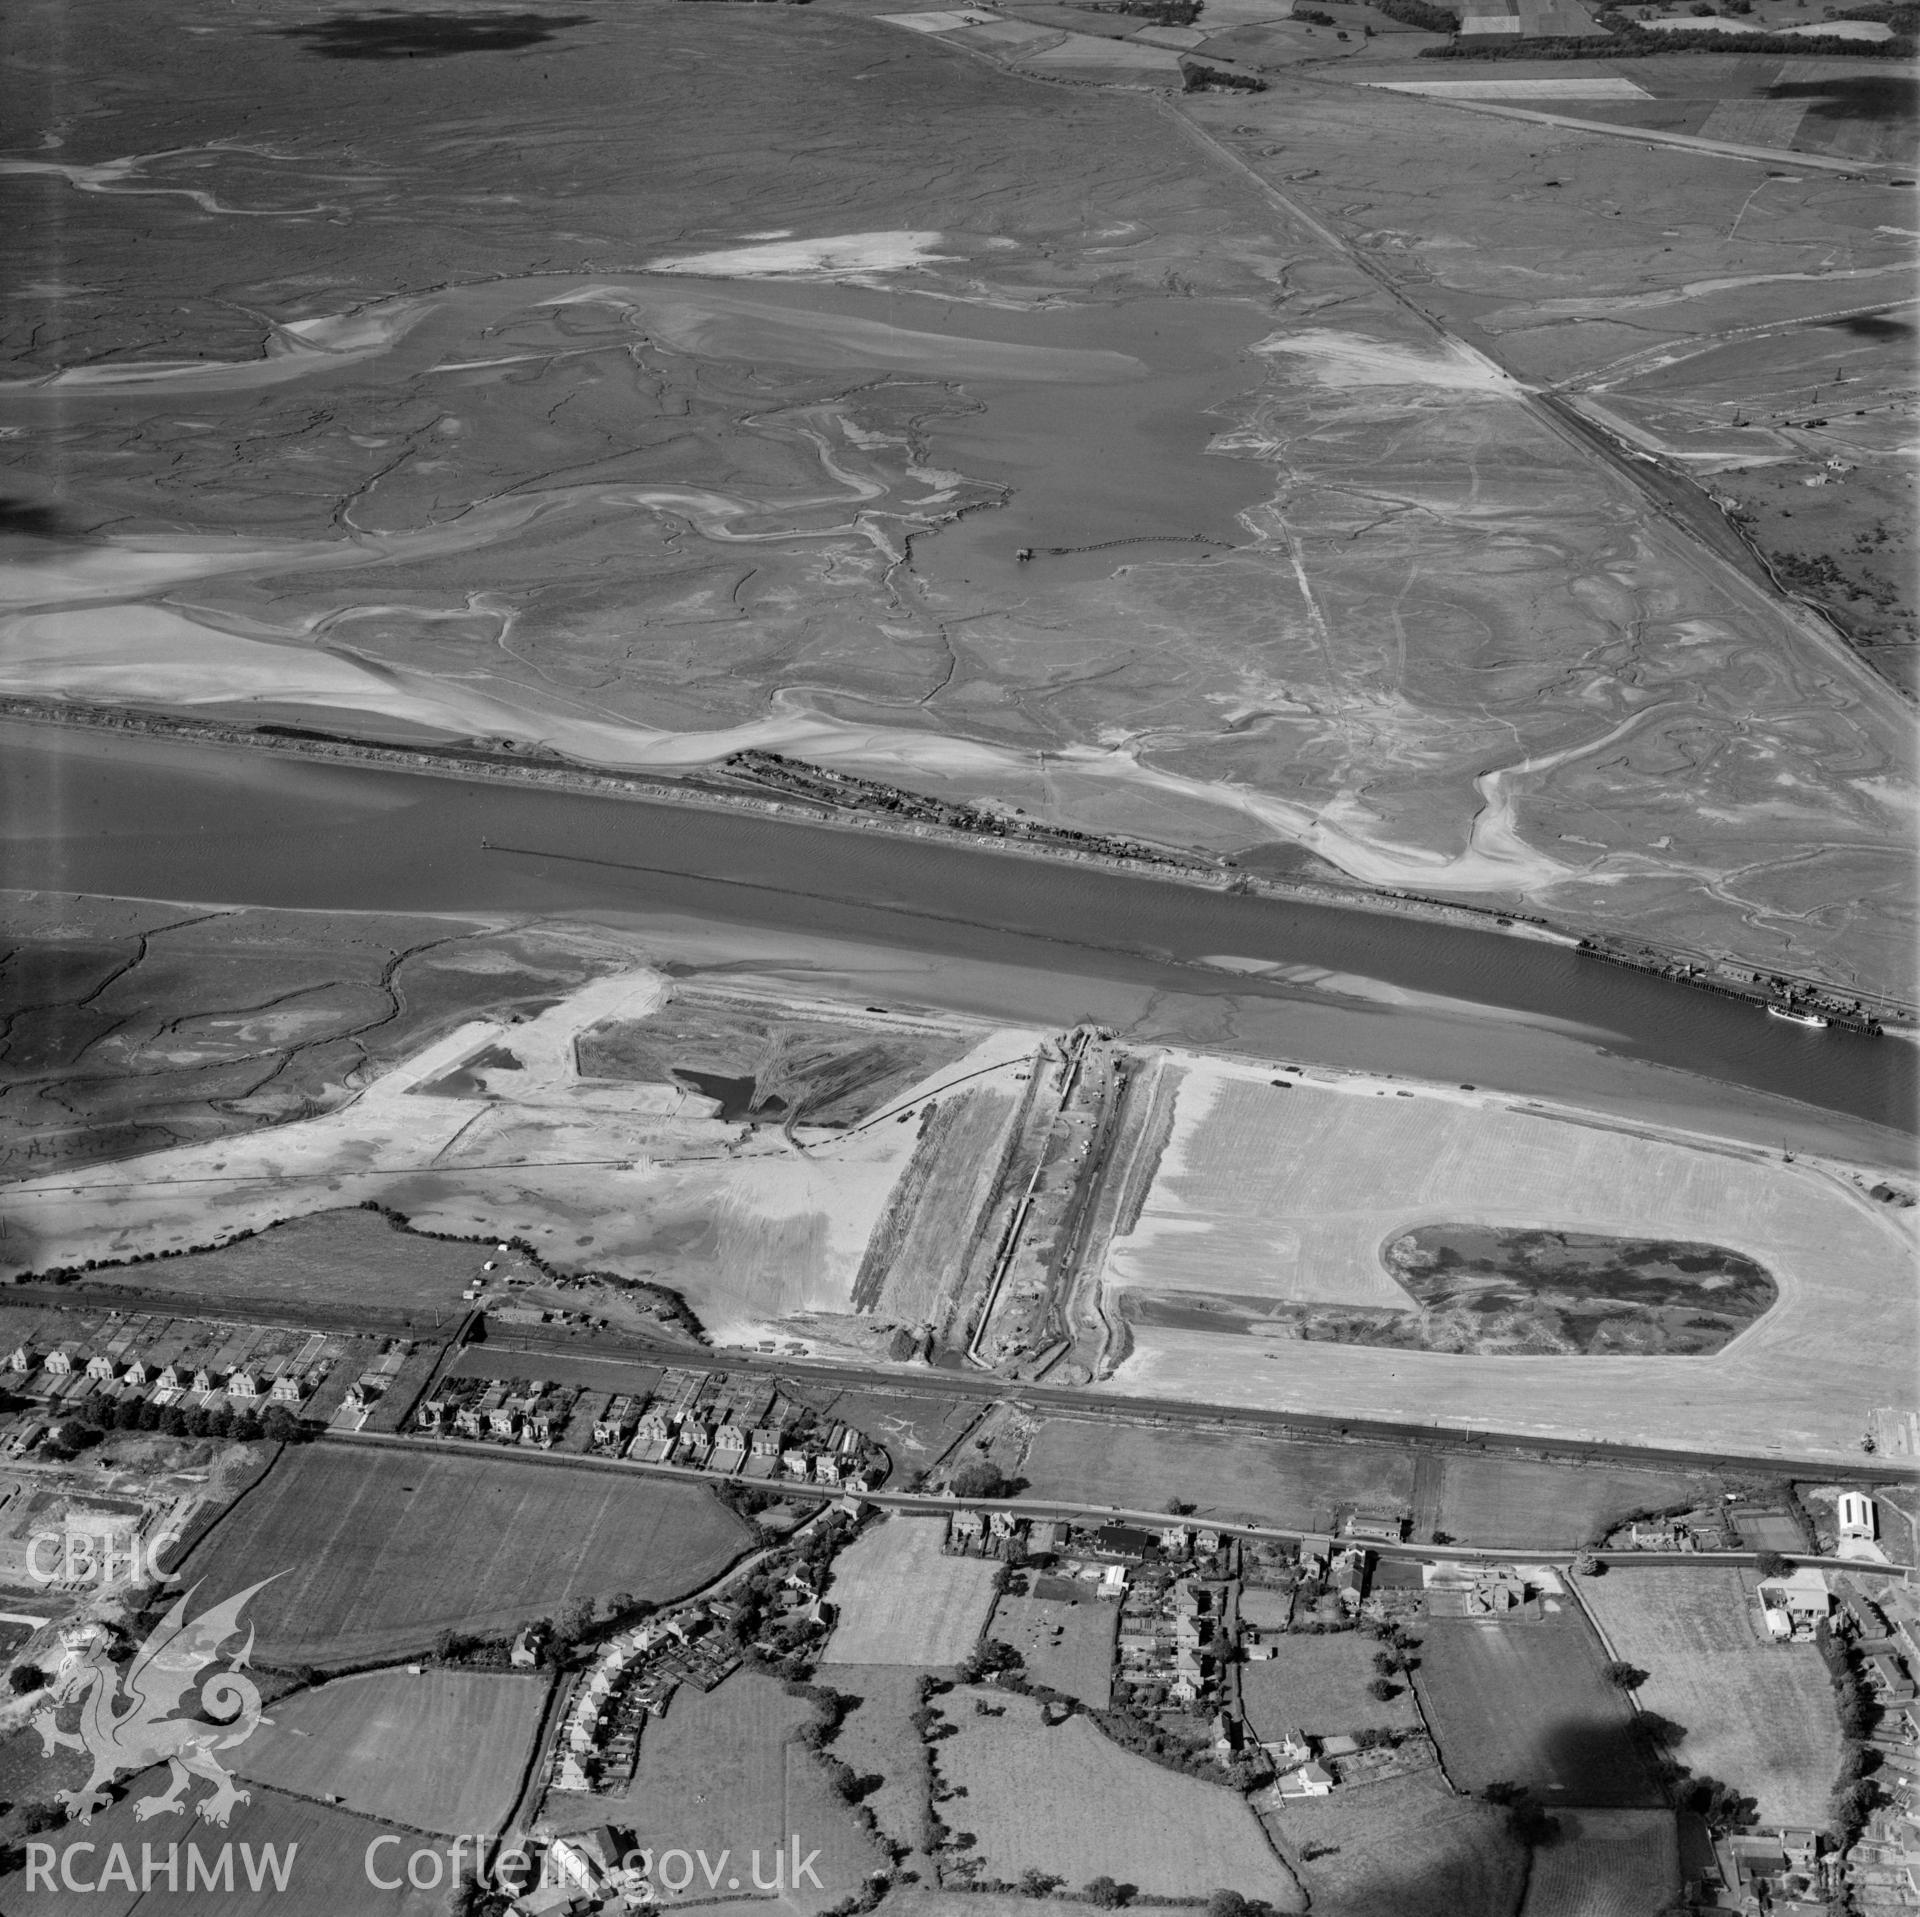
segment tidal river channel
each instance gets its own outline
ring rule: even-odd
[[[1802,1031],[1737,1004],[1544,944],[1386,914],[1237,897],[1078,866],[687,806],[651,804],[320,763],[258,752],[0,723],[0,883],[9,888],[305,909],[567,915],[704,923],[932,956],[943,966],[1087,982],[1094,1006],[1105,987],[1138,1014],[1165,999],[1167,1036],[1202,1036],[1210,1002],[1232,1050],[1488,1084],[1691,1122],[1742,1112],[1741,1134],[1777,1143],[1792,1132],[1832,1147],[1831,1123],[1800,1132],[1790,1115],[1913,1131],[1918,1048],[1905,1040]],[[1285,966],[1291,978],[1257,978],[1202,966],[1221,957]]]

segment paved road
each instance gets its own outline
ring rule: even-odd
[[[784,1497],[838,1502],[844,1494],[826,1487],[722,1478],[699,1468],[523,1449],[478,1440],[328,1433],[324,1442],[418,1451],[423,1445],[562,1468],[664,1477],[716,1489],[724,1482],[777,1492]],[[1158,1528],[1175,1521],[1166,1512],[1043,1497],[961,1501],[933,1493],[876,1491],[860,1495],[859,1503],[898,1513],[946,1516],[959,1507],[1008,1510],[1025,1519],[1068,1518]],[[1374,1555],[1398,1561],[1488,1563],[1520,1561],[1568,1566],[1584,1553],[1561,1545],[1492,1547],[1461,1544],[1365,1543]],[[1609,1568],[1716,1565],[1754,1567],[1762,1552],[1644,1552],[1618,1551],[1593,1553]],[[1296,1542],[1306,1533],[1300,1528],[1189,1518],[1178,1521],[1244,1539]],[[1907,1576],[1907,1566],[1827,1558],[1812,1554],[1781,1554],[1793,1562],[1899,1578]],[[718,1582],[740,1575],[738,1565]]]

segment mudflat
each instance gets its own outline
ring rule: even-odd
[[[1277,846],[1371,884],[1528,905],[1556,917],[1901,992],[1911,981],[1910,737],[1895,694],[1810,611],[1782,600],[1736,541],[1644,485],[1592,411],[1625,399],[1562,395],[1487,350],[1552,337],[1500,314],[1512,272],[1435,327],[1378,270],[1401,242],[1294,193],[1300,116],[1403,156],[1453,133],[1465,199],[1539,131],[1374,88],[1286,80],[1257,102],[1165,104],[1174,53],[1127,40],[1027,51],[1094,85],[1052,86],[850,6],[530,14],[511,28],[416,12],[324,19],[87,0],[10,20],[11,52],[28,73],[17,157],[2,161],[18,322],[0,401],[29,489],[0,640],[0,686],[140,704],[328,714],[330,724],[544,744],[596,763],[696,768],[752,744],[1020,806],[1065,823],[1262,856]],[[1733,254],[1828,218],[1828,182],[1785,183],[1739,214]],[[1850,215],[1849,294],[1881,285],[1896,243]],[[1650,269],[1599,318],[1698,297]],[[1620,266],[1592,245],[1559,272],[1576,301]]]

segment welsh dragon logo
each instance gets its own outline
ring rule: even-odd
[[[240,1612],[269,1578],[188,1620],[185,1611],[197,1585],[179,1598],[122,1672],[99,1648],[61,1672],[34,1719],[47,1756],[62,1748],[85,1752],[93,1759],[93,1772],[81,1789],[56,1793],[70,1815],[84,1823],[112,1801],[103,1787],[165,1761],[171,1769],[168,1789],[135,1800],[134,1814],[141,1822],[164,1813],[184,1814],[183,1796],[196,1776],[213,1787],[197,1806],[201,1817],[224,1828],[236,1806],[249,1800],[214,1753],[243,1744],[264,1721],[258,1687],[240,1672],[252,1653],[253,1631],[247,1628],[246,1642],[224,1667],[202,1676],[220,1662],[220,1647],[240,1634]],[[68,1705],[78,1705],[78,1732],[59,1728],[58,1717]],[[179,1713],[196,1708],[214,1715],[207,1718]]]

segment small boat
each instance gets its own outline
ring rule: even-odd
[[[1827,1029],[1829,1022],[1827,1018],[1816,1013],[1796,1009],[1790,1005],[1770,1004],[1766,1008],[1769,1016],[1801,1026],[1817,1029]]]

